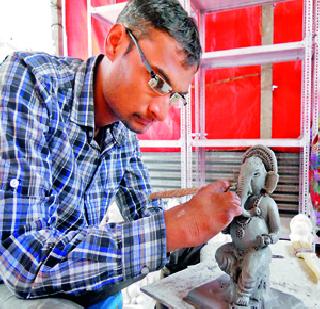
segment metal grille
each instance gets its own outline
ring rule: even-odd
[[[148,167],[151,179],[151,184],[153,188],[153,191],[159,191],[173,189],[181,187],[181,157],[180,152],[142,152],[142,158],[147,167]]]
[[[298,213],[299,207],[299,153],[276,153],[280,178],[276,191],[272,195],[282,213],[294,214]],[[151,182],[154,191],[158,191],[172,189],[181,187],[181,166],[180,153],[176,152],[163,153],[155,152],[147,152],[142,154],[142,157],[149,170],[151,178]],[[205,182],[208,183],[218,179],[224,179],[235,182],[240,170],[241,160],[243,152],[232,151],[228,152],[224,151],[205,151]],[[194,159],[192,175],[197,176],[197,170]],[[196,178],[193,182],[196,183]]]

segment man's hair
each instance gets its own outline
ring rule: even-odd
[[[185,65],[190,66],[195,65],[199,67],[201,55],[201,48],[197,26],[193,18],[189,17],[187,13],[177,0],[129,0],[124,8],[120,13],[117,20],[117,23],[121,23],[133,31],[138,31],[143,36],[148,36],[148,29],[152,27],[165,32],[179,43],[182,47],[186,56]]]

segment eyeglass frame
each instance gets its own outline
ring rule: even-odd
[[[174,91],[172,91],[172,88],[170,84],[160,75],[155,73],[145,55],[141,49],[137,39],[132,32],[132,30],[128,28],[125,28],[126,32],[132,40],[135,45],[136,46],[141,60],[144,65],[149,73],[151,77],[148,83],[149,87],[157,94],[162,96],[163,95],[171,94],[170,95],[169,101],[171,106],[175,106],[175,102],[183,101],[183,105],[186,106],[187,104],[186,96],[185,94]],[[157,79],[160,79],[163,83],[163,85],[167,88],[166,92],[162,93],[161,93],[154,88],[155,83],[157,83]]]

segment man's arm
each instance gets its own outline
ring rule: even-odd
[[[136,135],[131,132],[130,140],[132,140],[133,148],[132,156],[129,161],[122,179],[119,186],[119,189],[116,196],[116,202],[123,218],[127,221],[131,221],[154,214],[163,212],[163,205],[161,200],[149,200],[149,196],[152,191],[149,172],[141,158],[141,154]]]
[[[229,186],[229,183],[225,181],[219,181],[203,188],[188,202],[172,208],[164,212],[165,223],[166,227],[166,248],[168,252],[177,249],[200,246],[227,226],[232,220],[235,215],[241,215],[240,200],[235,193],[229,192],[225,192]],[[149,176],[147,169],[141,160],[139,148],[137,146],[135,155],[131,160],[129,169],[127,170],[121,183],[120,189],[117,195],[118,201],[118,205],[124,218],[128,220],[136,219],[140,216],[148,215],[161,211],[157,205],[158,201],[153,201],[156,205],[152,205],[148,198],[151,191]]]

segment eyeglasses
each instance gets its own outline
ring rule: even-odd
[[[145,66],[148,72],[150,73],[151,77],[148,83],[150,87],[156,94],[161,95],[165,95],[170,94],[170,98],[169,101],[171,106],[180,107],[181,103],[185,106],[187,103],[185,94],[180,93],[178,92],[174,92],[172,91],[172,87],[167,83],[163,77],[155,73],[152,69],[150,64],[146,58],[137,41],[137,40],[130,29],[126,28],[126,31],[129,35],[133,42],[137,48],[142,62]]]

